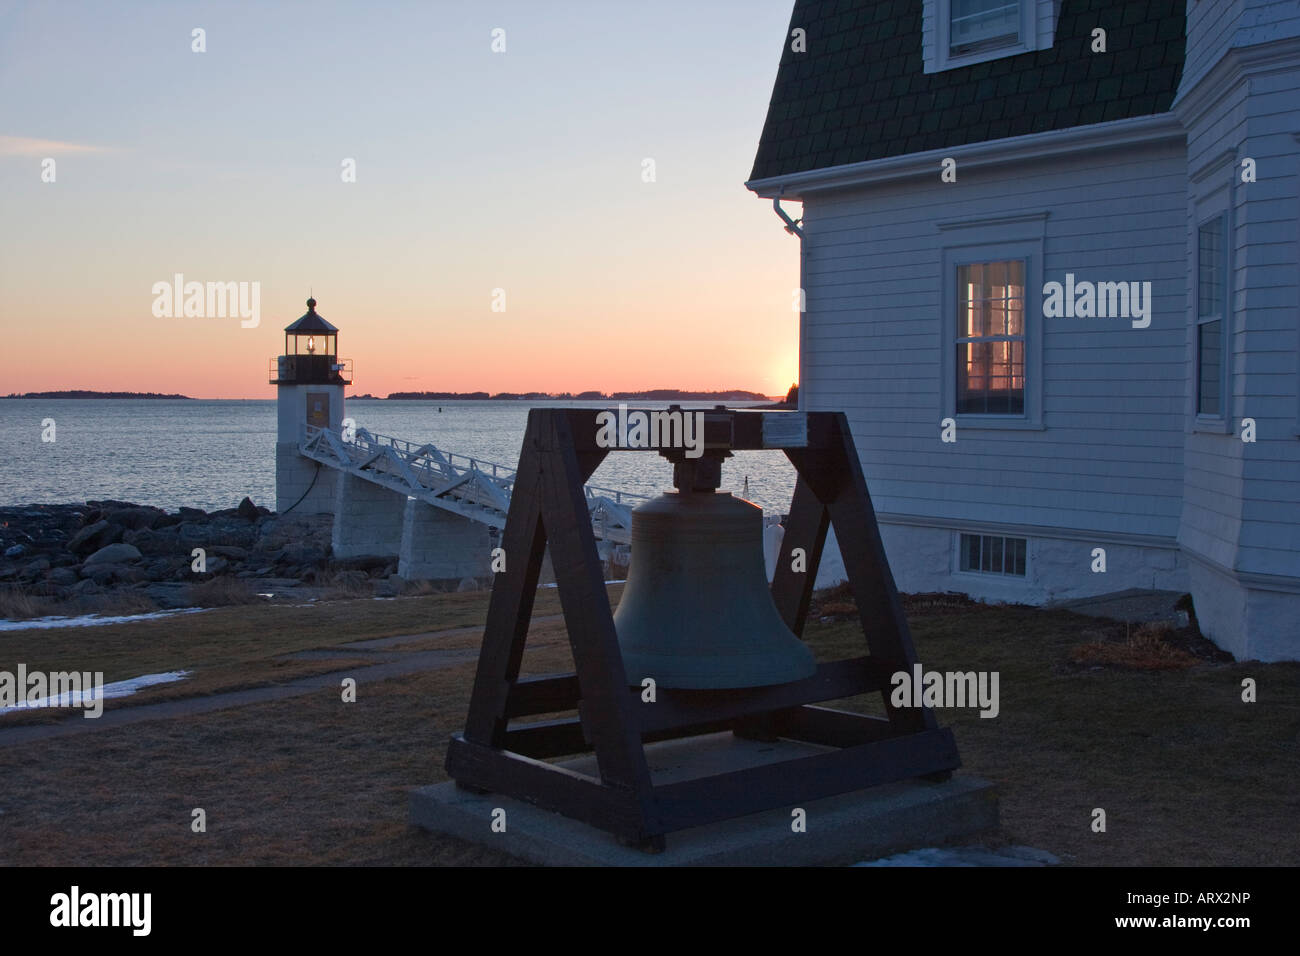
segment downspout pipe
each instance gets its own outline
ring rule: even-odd
[[[784,211],[780,204],[781,200],[780,196],[773,198],[773,207],[778,216],[785,222],[785,230],[789,233],[797,236],[802,239],[803,233],[799,223],[803,220],[792,220],[788,214]]]
[[[804,233],[800,224],[802,220],[793,220],[780,205],[782,195],[778,194],[773,200],[773,208],[785,224],[785,231],[800,238],[800,264],[799,273],[801,298],[805,287],[806,251],[804,241]],[[798,411],[805,411],[805,399],[803,367],[803,358],[806,353],[805,347],[806,325],[801,311],[799,327],[799,386]]]

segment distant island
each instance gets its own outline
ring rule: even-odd
[[[389,393],[387,400],[456,401],[489,400],[540,401],[554,400],[561,401],[641,400],[646,401],[769,401],[771,396],[746,390],[696,391],[669,389],[605,393],[593,390],[576,393],[565,392],[559,393],[533,392],[521,393],[504,392],[493,394],[486,392],[441,392],[429,391]],[[378,396],[366,395],[350,396],[348,400],[379,400]]]
[[[368,394],[346,396],[349,401],[415,400],[420,401],[481,401],[490,400],[515,401],[664,401],[769,402],[772,396],[746,390],[698,391],[671,389],[648,390],[605,393],[593,390],[576,393],[565,392],[557,393],[537,392],[515,393],[511,392],[491,393],[485,391],[467,392],[443,392],[439,391],[397,392],[382,396]],[[13,393],[2,397],[6,399],[127,399],[194,400],[191,396],[148,392],[110,392],[87,390],[60,390],[39,392]],[[792,404],[797,391],[792,391],[784,401],[772,407],[786,407]]]
[[[148,399],[171,400],[194,400],[189,396],[178,394],[167,394],[147,392],[109,392],[86,390],[60,390],[42,392],[12,393],[3,397],[10,399]]]

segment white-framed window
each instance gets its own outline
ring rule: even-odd
[[[1000,535],[961,533],[958,537],[958,570],[968,572],[1017,577],[1025,577],[1027,564],[1027,539]]]
[[[948,56],[955,57],[1021,44],[1024,27],[1023,9],[1030,5],[1024,0],[947,0]]]
[[[961,428],[1042,430],[1043,342],[1042,322],[1043,238],[1010,238],[1043,232],[1046,214],[1020,217],[1021,222],[939,224],[953,238],[943,249],[940,330],[942,348],[940,376],[940,418],[952,417]],[[1005,234],[1007,241],[961,242],[967,226],[982,225],[977,234],[991,238]]]
[[[1025,346],[1026,260],[1022,258],[960,263],[956,267],[955,411],[959,414],[1023,416],[1025,409]]]
[[[1217,420],[1226,416],[1226,348],[1228,323],[1228,216],[1222,212],[1199,224],[1197,235],[1195,322],[1195,383],[1194,390],[1197,418]]]
[[[932,73],[1051,46],[1061,0],[923,0],[923,56],[925,73]]]

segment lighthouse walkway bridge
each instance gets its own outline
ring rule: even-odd
[[[515,468],[445,451],[429,443],[417,444],[362,429],[343,431],[307,426],[298,448],[302,455],[326,466],[494,528],[504,528],[516,475]],[[630,544],[631,510],[649,497],[587,484],[584,489],[596,538],[615,544]]]

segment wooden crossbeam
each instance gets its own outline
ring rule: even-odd
[[[950,731],[938,729],[930,708],[894,708],[889,701],[890,676],[915,664],[915,653],[846,419],[841,413],[731,412],[712,435],[728,434],[731,448],[780,448],[799,473],[771,596],[793,633],[802,634],[827,533],[833,526],[856,599],[868,656],[820,664],[813,677],[772,687],[710,691],[658,689],[654,703],[643,701],[624,670],[583,486],[610,450],[597,444],[596,411],[587,409],[532,409],[515,477],[502,542],[508,565],[494,586],[464,733],[450,739],[447,772],[463,786],[501,792],[590,823],[650,849],[662,849],[665,834],[685,828],[903,779],[946,775],[961,764]],[[829,749],[785,761],[656,787],[648,769],[644,744],[730,729],[744,737],[784,737]],[[575,664],[573,674],[520,678],[519,671],[543,556],[548,546]],[[814,704],[870,692],[881,693],[887,717],[855,714]],[[599,775],[588,776],[545,762],[546,758],[594,751]],[[579,716],[520,724],[517,719],[576,709]]]

